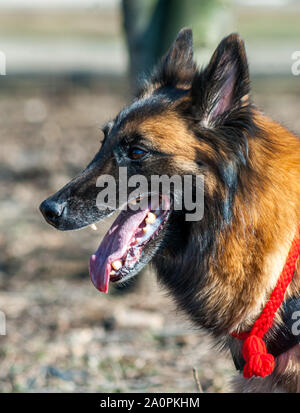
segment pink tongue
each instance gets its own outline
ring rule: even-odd
[[[109,281],[109,274],[111,270],[111,263],[117,259],[121,259],[126,252],[132,239],[134,234],[139,226],[143,221],[148,213],[149,209],[145,210],[131,211],[128,207],[128,210],[123,210],[114,222],[102,241],[95,254],[91,255],[89,269],[91,279],[96,288],[102,292],[107,293]]]

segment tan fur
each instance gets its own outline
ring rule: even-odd
[[[183,121],[173,112],[169,111],[168,113],[164,113],[161,115],[149,118],[143,121],[138,127],[138,131],[150,140],[155,148],[165,153],[169,153],[190,162],[196,160],[196,151],[199,145],[198,140],[192,135],[191,135]]]
[[[273,149],[268,150],[268,143],[253,139],[249,144],[249,153],[250,161],[261,176],[267,175],[269,183],[261,190],[259,182],[256,182],[257,196],[247,205],[237,197],[235,205],[235,221],[232,229],[220,243],[227,248],[220,248],[220,260],[214,259],[211,264],[212,269],[211,274],[214,278],[214,285],[222,285],[222,295],[210,293],[210,299],[211,311],[219,311],[221,316],[227,318],[226,322],[231,330],[248,331],[260,313],[277,281],[286,259],[293,238],[300,221],[300,143],[299,139],[282,127],[261,114],[257,114],[257,122],[266,132]],[[242,386],[243,391],[257,391],[261,388],[272,390],[280,382],[280,389],[287,391],[299,391],[298,381],[300,373],[299,345],[279,357],[277,362],[279,366],[274,373],[263,381],[259,379],[245,381]],[[300,289],[300,275],[296,273],[286,296],[299,295]],[[254,227],[245,229],[244,222],[252,222]]]
[[[253,179],[250,183],[257,190],[247,204],[238,193],[234,205],[233,222],[230,230],[220,235],[218,255],[211,258],[209,282],[200,294],[208,297],[207,310],[218,314],[224,321],[224,327],[229,331],[248,331],[261,312],[278,279],[285,262],[293,238],[300,221],[300,143],[298,138],[277,123],[258,112],[256,112],[256,122],[264,131],[265,139],[249,139],[249,163],[258,174],[253,178],[245,176],[244,179]],[[144,120],[138,127],[139,132],[146,136],[158,150],[172,155],[171,162],[182,169],[191,170],[193,161],[196,157],[196,151],[200,149],[213,158],[213,150],[208,143],[200,142],[190,134],[184,122],[173,113],[170,113]],[[298,389],[299,363],[299,346],[278,358],[278,367],[274,373],[263,381],[259,379],[249,380],[237,385],[237,389],[245,391],[294,391]],[[300,277],[296,274],[286,296],[300,293]],[[210,191],[214,191],[217,182],[210,176],[208,180]],[[267,184],[261,187],[260,176],[265,177]],[[277,316],[277,323],[281,323],[280,316]]]
[[[251,192],[247,196],[241,189],[237,191],[233,206],[233,219],[228,229],[220,233],[217,242],[217,252],[210,259],[209,271],[203,287],[198,295],[205,298],[206,317],[221,320],[225,336],[229,337],[232,331],[248,331],[259,316],[267,301],[280,275],[297,228],[300,223],[300,139],[284,128],[258,111],[254,111],[255,121],[262,133],[259,137],[248,137],[249,154],[248,161],[249,169],[242,171],[240,179]],[[217,160],[216,149],[219,157],[226,159],[227,147],[220,143],[217,149],[207,141],[196,138],[189,129],[187,121],[180,118],[178,114],[170,109],[167,113],[153,116],[143,120],[134,127],[151,142],[152,146],[161,152],[168,155],[168,167],[173,166],[170,170],[191,171],[197,170],[197,161],[200,152],[204,161]],[[242,391],[258,391],[291,392],[300,391],[299,377],[300,373],[299,345],[279,357],[276,361],[276,368],[273,374],[264,379],[239,380],[236,389]],[[205,178],[205,189],[211,196],[215,191],[222,194],[223,189],[220,185],[214,173],[207,170]],[[286,298],[300,294],[300,272],[298,271],[287,291]],[[240,62],[246,62],[245,50],[240,36],[232,35],[227,38],[227,44],[238,42]],[[227,54],[217,49],[210,62],[208,69],[214,66],[217,59],[225,66]],[[240,343],[235,343],[236,339],[231,339],[231,350],[237,354],[241,351]],[[249,96],[247,92],[241,99],[241,107],[246,107],[249,103]],[[213,123],[202,120],[201,125],[208,131],[214,127]],[[153,84],[145,93],[148,97],[160,84]],[[275,325],[281,324],[281,316],[279,311],[275,319]],[[175,48],[171,53],[186,56]],[[188,100],[191,97],[187,94],[184,99]],[[250,169],[256,173],[247,173]]]
[[[262,138],[249,138],[249,165],[257,172],[255,176],[244,175],[242,179],[255,189],[246,203],[243,195],[237,193],[233,209],[233,220],[229,230],[219,235],[217,255],[211,258],[208,282],[199,294],[206,297],[207,314],[217,314],[224,324],[224,330],[228,333],[235,331],[248,331],[260,314],[277,281],[285,262],[293,238],[300,221],[300,140],[287,130],[261,113],[256,111],[255,117],[257,124],[264,132]],[[198,150],[209,159],[214,157],[214,150],[208,142],[198,140],[189,130],[186,123],[173,110],[125,126],[139,132],[157,150],[168,155],[168,164],[173,172],[178,171],[197,172],[196,160]],[[299,391],[299,346],[278,358],[276,371],[264,380],[256,379],[239,382],[236,386],[236,390],[249,391]],[[286,296],[299,295],[300,289],[300,276],[297,272]],[[218,184],[215,176],[209,173],[206,177],[206,189],[209,194],[213,193]],[[280,313],[276,317],[276,324],[281,322]],[[223,152],[221,147],[218,154]]]

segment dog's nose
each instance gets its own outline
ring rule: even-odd
[[[46,200],[42,202],[40,206],[40,210],[42,214],[48,223],[56,227],[59,225],[60,219],[64,210],[65,206],[64,204],[50,199],[46,199]]]

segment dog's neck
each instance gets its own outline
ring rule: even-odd
[[[243,176],[239,178],[244,191],[237,191],[233,206],[233,216],[230,223],[223,226],[214,219],[214,211],[204,211],[204,218],[202,222],[189,224],[187,245],[174,251],[167,251],[162,259],[161,255],[155,262],[158,272],[158,276],[171,291],[180,307],[185,310],[196,324],[207,329],[219,338],[237,329],[248,330],[260,313],[281,272],[297,227],[300,221],[300,175],[299,168],[300,160],[299,139],[279,125],[260,114],[256,114],[256,122],[263,131],[263,138],[249,137],[249,147],[248,170],[242,171]],[[300,277],[295,276],[289,294],[300,294]]]

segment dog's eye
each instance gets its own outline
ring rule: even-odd
[[[144,159],[148,152],[142,149],[137,147],[132,147],[134,148],[130,148],[129,153],[129,157],[133,160],[140,160]]]

